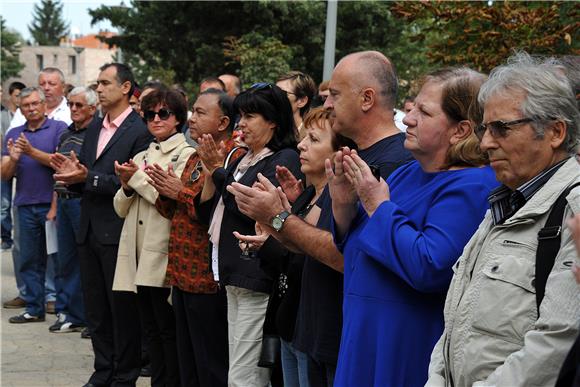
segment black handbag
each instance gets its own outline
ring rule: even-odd
[[[264,334],[262,340],[262,346],[258,366],[266,368],[273,368],[280,357],[281,349],[281,344],[279,336],[275,335],[268,334]]]

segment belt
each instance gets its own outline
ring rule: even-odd
[[[81,197],[81,195],[76,193],[67,193],[57,192],[57,194],[58,198],[67,199],[76,199]]]

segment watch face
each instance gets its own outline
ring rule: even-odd
[[[276,217],[272,219],[272,226],[275,230],[279,230],[281,229],[283,225],[283,221],[278,217]]]

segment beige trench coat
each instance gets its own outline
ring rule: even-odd
[[[479,228],[465,248],[454,269],[455,273],[448,292],[444,311],[445,329],[431,356],[427,386],[553,386],[561,366],[578,333],[578,324],[580,320],[580,292],[570,268],[577,255],[567,224],[563,223],[561,247],[547,282],[545,294],[540,307],[540,317],[537,316],[535,282],[535,256],[538,244],[537,233],[544,225],[552,205],[565,188],[580,181],[580,167],[573,156],[556,173],[518,212],[503,224],[494,226],[489,211]],[[567,206],[564,219],[580,212],[580,186],[573,189],[567,197]]]
[[[116,212],[120,217],[125,219],[121,234],[113,286],[114,291],[131,291],[136,292],[138,286],[164,287],[167,264],[168,244],[170,228],[170,221],[159,214],[155,207],[155,202],[159,194],[147,181],[148,177],[143,169],[145,165],[159,164],[165,171],[171,163],[177,176],[180,176],[188,159],[195,150],[187,144],[185,136],[179,133],[160,143],[152,142],[146,150],[137,154],[133,159],[140,168],[129,181],[128,185],[135,191],[131,196],[127,196],[122,188],[118,190],[114,198],[114,207]]]

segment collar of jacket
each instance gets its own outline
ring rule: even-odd
[[[507,225],[518,222],[523,218],[535,217],[548,212],[558,197],[566,188],[572,184],[580,181],[580,166],[574,157],[571,157],[544,185],[539,191],[535,193],[525,205],[513,216],[503,224]],[[574,195],[579,196],[580,188],[572,190],[569,196]],[[580,208],[572,208],[576,214]],[[575,205],[576,201],[569,202],[570,205]]]
[[[154,141],[150,144],[149,148],[155,148],[156,146],[160,146],[161,152],[166,154],[172,152],[176,148],[184,143],[186,143],[186,139],[183,133],[176,133],[160,143]]]

